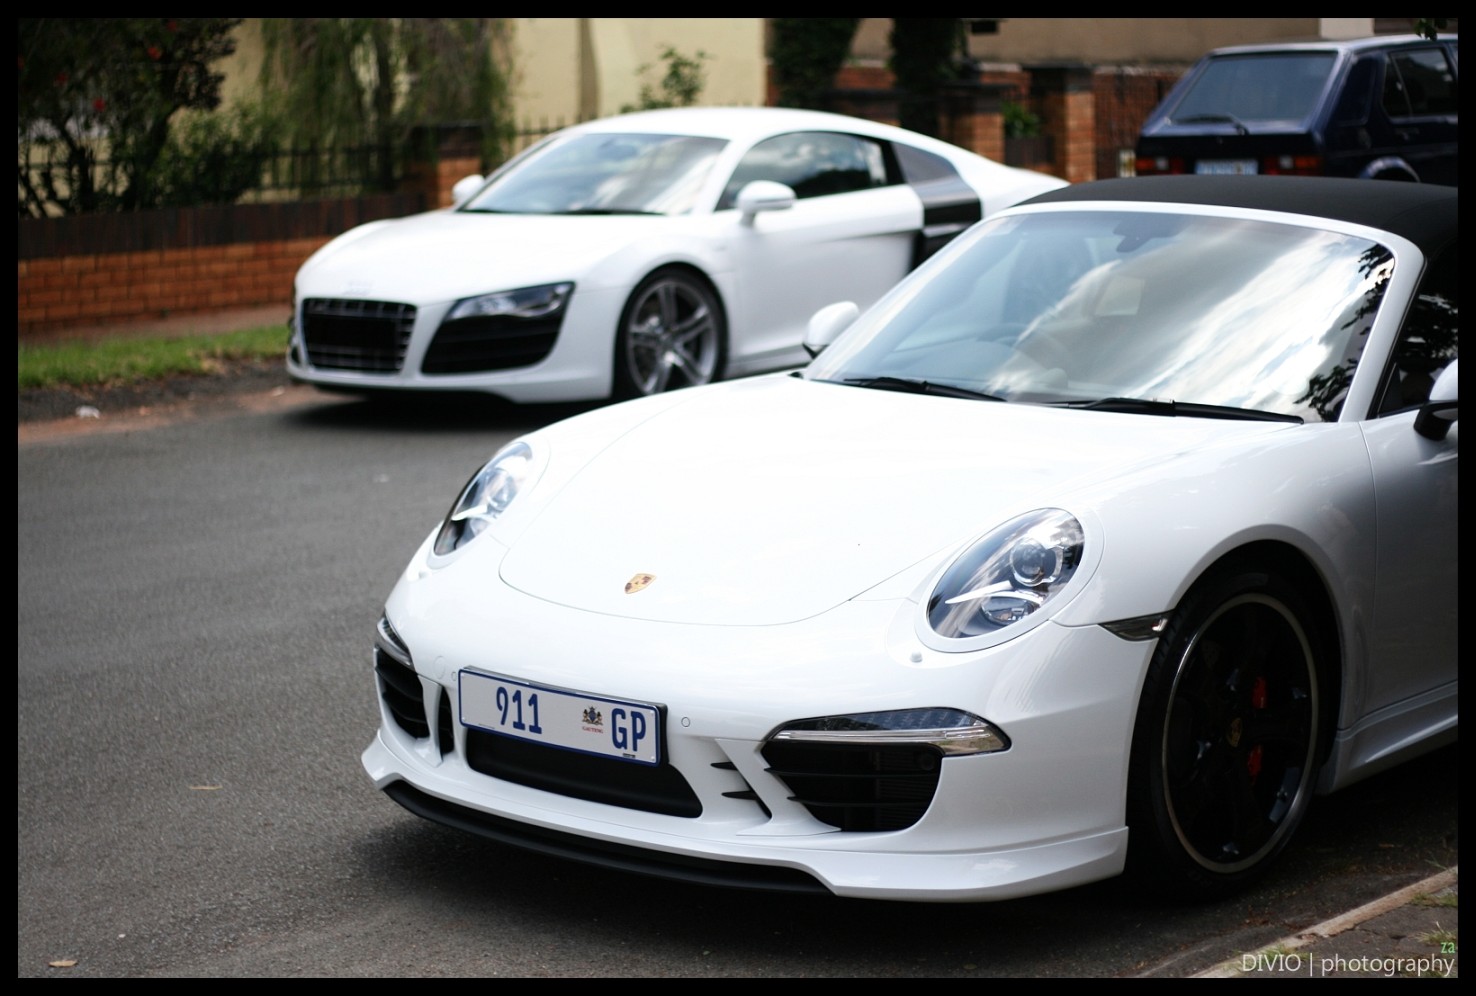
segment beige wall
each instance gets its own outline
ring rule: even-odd
[[[1173,64],[1190,62],[1211,48],[1234,44],[1366,36],[1374,33],[1373,18],[1002,18],[997,34],[969,36],[969,55],[986,63],[1072,62],[1090,64]],[[885,60],[890,50],[891,18],[866,18],[860,28],[853,50],[858,59]]]
[[[260,89],[259,78],[264,49],[261,34],[261,18],[248,18],[235,30],[236,51],[232,56],[222,61],[218,67],[224,74],[221,91],[223,105],[228,106],[234,103],[255,100]]]
[[[668,45],[689,58],[702,51],[710,57],[703,62],[706,81],[699,102],[705,105],[761,105],[765,98],[764,20],[760,18],[515,18],[513,33],[515,68],[515,112],[519,121],[565,120],[617,114],[623,106],[638,103],[643,82],[658,90],[665,67],[660,54]]]
[[[659,55],[669,45],[688,58],[705,51],[705,85],[699,101],[703,104],[763,105],[767,88],[763,18],[514,18],[512,28],[515,118],[519,124],[575,120],[618,113],[623,105],[638,103],[643,81],[657,89],[666,68]],[[226,75],[222,93],[226,103],[255,96],[262,53],[259,19],[247,19],[237,32],[237,53],[222,65]]]

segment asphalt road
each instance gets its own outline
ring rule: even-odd
[[[1052,896],[985,906],[894,904],[715,890],[620,875],[508,850],[413,818],[372,789],[357,760],[378,722],[369,659],[372,628],[395,576],[470,473],[505,439],[560,412],[481,406],[444,412],[383,410],[302,390],[208,408],[35,427],[18,437],[18,977],[904,977],[909,978],[1187,976],[1458,863],[1458,764],[1454,747],[1318,802],[1283,863],[1259,888],[1232,901],[1183,908],[1154,904],[1121,879]]]

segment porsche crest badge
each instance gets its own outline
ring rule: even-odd
[[[655,580],[655,576],[647,573],[637,573],[624,585],[624,592],[627,594],[634,594],[646,588]]]

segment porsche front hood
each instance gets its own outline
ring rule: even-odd
[[[535,597],[575,608],[655,621],[716,625],[768,625],[804,619],[858,595],[925,559],[933,563],[1020,512],[1065,502],[1066,491],[1170,460],[1227,433],[1265,433],[1269,424],[1114,415],[888,393],[779,376],[702,389],[644,422],[627,426],[578,471],[526,496],[542,505],[515,538],[500,568],[504,583]],[[559,429],[548,442],[551,461],[559,460]]]

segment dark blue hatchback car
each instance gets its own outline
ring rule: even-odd
[[[1144,124],[1135,147],[1138,175],[1183,173],[1320,175],[1402,180],[1457,185],[1458,147],[1458,36],[1431,40],[1410,34],[1341,41],[1240,46],[1217,49],[1204,56],[1175,86]]]

